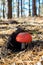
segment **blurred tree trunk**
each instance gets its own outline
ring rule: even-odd
[[[19,0],[18,1],[18,5],[17,10],[18,8],[17,17],[19,17]]]
[[[8,18],[12,18],[12,0],[7,0],[8,2]]]
[[[21,1],[21,18],[22,16],[22,0]]]
[[[39,1],[39,17],[40,15],[40,0]]]
[[[31,16],[30,5],[30,0],[29,1],[29,16]]]
[[[33,12],[33,16],[36,16],[37,15],[36,10],[36,0],[31,0],[33,1],[32,4]]]
[[[3,18],[5,18],[4,10],[5,6],[5,3],[3,1]]]
[[[2,0],[3,10],[3,18],[5,18],[5,13],[4,15],[5,11],[4,13],[5,4],[5,0]]]

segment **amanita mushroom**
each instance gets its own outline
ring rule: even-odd
[[[23,32],[19,33],[16,37],[16,41],[21,43],[22,44],[21,49],[25,48],[25,45],[29,44],[32,40],[32,38],[31,34],[30,34],[27,32]]]

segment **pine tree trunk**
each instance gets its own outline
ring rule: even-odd
[[[40,0],[39,1],[39,17],[40,15]]]
[[[18,8],[17,17],[19,17],[19,0],[18,1],[18,5],[17,10]]]
[[[5,4],[3,2],[3,18],[5,18],[4,12],[4,8]]]
[[[8,18],[12,18],[12,0],[8,0]]]
[[[36,0],[31,0],[33,1],[32,4],[33,12],[33,16],[34,16],[38,15],[36,13]]]
[[[29,1],[29,16],[31,16],[30,5],[30,0]]]
[[[21,1],[21,18],[22,16],[22,0]]]

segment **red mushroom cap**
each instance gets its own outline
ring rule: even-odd
[[[27,32],[21,32],[23,33],[19,33],[16,37],[16,41],[19,42],[24,43],[28,43],[32,41],[32,37],[31,34],[30,34]]]

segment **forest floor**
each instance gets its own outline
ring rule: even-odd
[[[39,65],[43,65],[43,17],[28,17],[28,18],[19,18],[19,19],[17,18],[6,20],[4,18],[3,20],[0,20],[0,65],[34,65],[37,64],[38,65],[39,64]],[[21,27],[21,28],[24,28],[25,30],[28,30],[29,33],[32,35],[32,41],[34,41],[34,44],[36,44],[36,45],[34,45],[34,47],[30,49],[29,48],[23,51],[17,53],[10,53],[9,55],[6,56],[6,57],[3,57],[1,56],[1,48],[3,46],[6,40],[8,39],[9,36],[10,36],[10,34],[12,34],[12,32],[15,32],[17,30],[17,28]],[[14,20],[16,20],[14,21]],[[36,41],[38,41],[36,42]],[[36,43],[37,43],[37,44]]]

